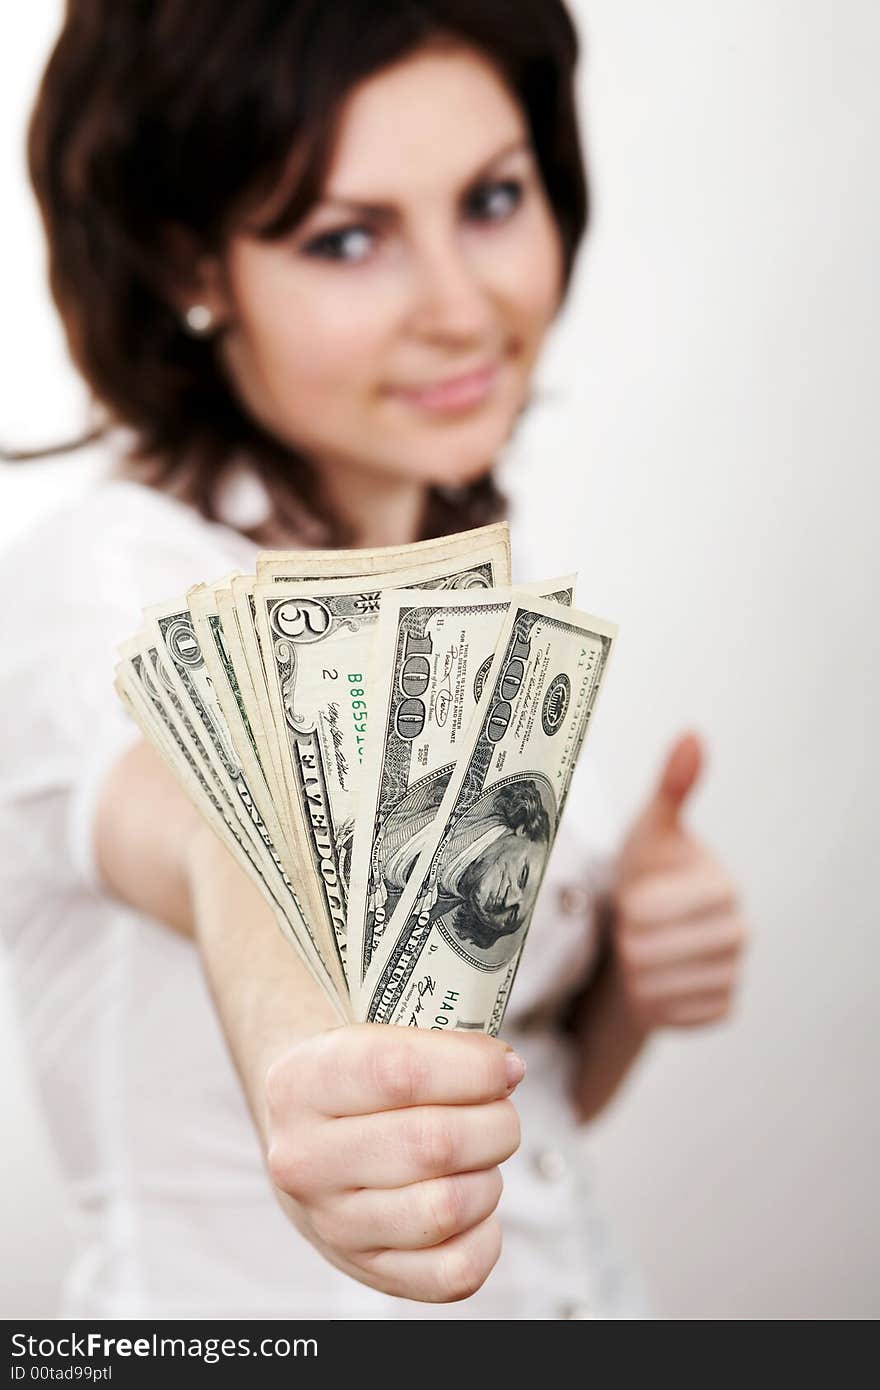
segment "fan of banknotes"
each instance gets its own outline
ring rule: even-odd
[[[498,1032],[576,763],[607,669],[618,626],[573,608],[575,575],[511,588],[509,530],[502,524],[412,545],[376,550],[266,552],[258,556],[255,575],[235,574],[190,588],[185,597],[145,609],[143,631],[120,647],[115,687],[145,735],[165,759],[202,814],[265,895],[283,932],[345,1019]]]

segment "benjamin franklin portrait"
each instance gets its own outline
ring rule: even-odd
[[[502,965],[517,953],[532,913],[553,837],[553,802],[549,789],[542,791],[534,777],[523,777],[502,785],[478,800],[449,835],[439,863],[438,897],[431,911],[432,922],[442,918],[450,940],[476,961],[490,968]],[[390,915],[431,832],[431,826],[448,779],[448,773],[431,788],[424,788],[418,809],[409,798],[407,809],[399,807],[387,831],[384,846],[384,877]]]

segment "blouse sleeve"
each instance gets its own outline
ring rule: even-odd
[[[141,735],[117,696],[113,683],[118,644],[140,629],[142,607],[181,595],[193,583],[218,577],[243,557],[231,555],[217,537],[235,534],[207,524],[188,509],[135,484],[105,484],[71,508],[57,513],[0,554],[0,609],[4,651],[0,677],[0,813],[21,853],[33,865],[33,844],[44,841],[50,825],[55,842],[37,856],[46,872],[65,875],[94,890],[100,887],[92,836],[96,805],[103,780],[113,764]]]

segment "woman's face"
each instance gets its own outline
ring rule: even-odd
[[[260,423],[319,463],[432,484],[462,485],[486,471],[509,434],[527,395],[532,366],[562,295],[562,249],[520,109],[490,65],[473,51],[458,49],[421,52],[364,82],[348,98],[323,198],[288,237],[271,243],[245,234],[233,237],[223,272],[219,308],[228,325],[222,340],[225,364],[240,399]]]

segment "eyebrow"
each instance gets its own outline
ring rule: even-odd
[[[366,202],[327,192],[314,206],[313,211],[331,207],[342,208],[361,216],[388,221],[397,216],[397,208],[392,204]],[[466,189],[488,173],[495,166],[514,153],[531,150],[531,142],[526,136],[516,138],[503,147],[481,164],[476,171],[465,180],[461,189]]]

